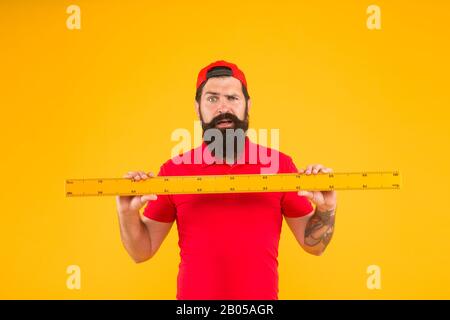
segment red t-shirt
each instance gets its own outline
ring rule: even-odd
[[[186,195],[158,195],[157,201],[149,201],[143,213],[146,217],[162,222],[172,222],[176,219],[179,238],[180,260],[177,282],[177,299],[189,300],[200,299],[278,299],[278,248],[282,222],[282,215],[289,217],[299,217],[309,214],[313,209],[312,205],[306,197],[300,196],[295,192],[268,192],[260,193],[198,194]],[[180,156],[170,159],[161,166],[158,176],[253,174],[261,174],[261,169],[271,167],[266,158],[262,161],[249,157],[249,148],[256,148],[262,155],[279,156],[279,166],[274,168],[272,173],[294,173],[298,172],[291,158],[276,150],[252,143],[247,137],[245,143],[245,152],[241,159],[245,159],[245,163],[227,164],[210,163],[205,156],[200,163],[194,163],[196,150],[200,149],[212,158],[204,142],[201,146],[182,155],[184,159],[191,159],[190,163],[179,164]]]

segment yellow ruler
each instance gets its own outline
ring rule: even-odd
[[[399,189],[401,185],[401,174],[397,171],[389,172],[342,172],[310,174],[311,175],[293,173],[285,174],[253,174],[219,175],[183,176],[170,176],[149,178],[145,180],[134,181],[133,179],[125,178],[69,179],[65,181],[65,191],[67,197],[80,196],[103,196],[126,195],[161,194],[193,194],[226,193],[269,192],[283,192],[305,190],[311,191],[388,189]]]

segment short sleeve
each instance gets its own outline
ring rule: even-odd
[[[281,201],[281,205],[282,213],[284,216],[293,218],[297,217],[301,217],[306,215],[312,212],[314,208],[308,198],[304,196],[299,196],[297,192],[284,192]],[[279,166],[282,172],[279,173],[298,173],[298,170],[290,157],[287,155],[283,162],[283,166]]]
[[[145,217],[161,222],[165,222],[169,223],[174,221],[176,217],[176,207],[173,202],[170,195],[158,195],[156,200],[152,201],[148,201],[143,213]],[[158,176],[166,176],[167,174],[165,167],[165,165],[162,165],[158,174]]]

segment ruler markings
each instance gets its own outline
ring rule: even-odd
[[[135,181],[125,178],[66,179],[65,183],[66,197],[82,196],[134,195],[149,194],[199,194],[222,193],[269,192],[284,192],[306,190],[318,190],[322,191],[331,190],[363,190],[386,189],[401,189],[401,174],[397,171],[381,171],[379,172],[345,172],[310,174],[310,175],[294,173],[282,174],[249,174],[227,175],[181,176],[172,176],[156,177],[145,180]]]

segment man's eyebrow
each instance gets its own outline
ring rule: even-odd
[[[207,94],[217,95],[220,95],[220,93],[216,92],[209,91],[205,92],[205,96]],[[239,95],[235,93],[231,93],[233,94],[225,94],[223,95],[228,97],[233,96],[238,97]]]

